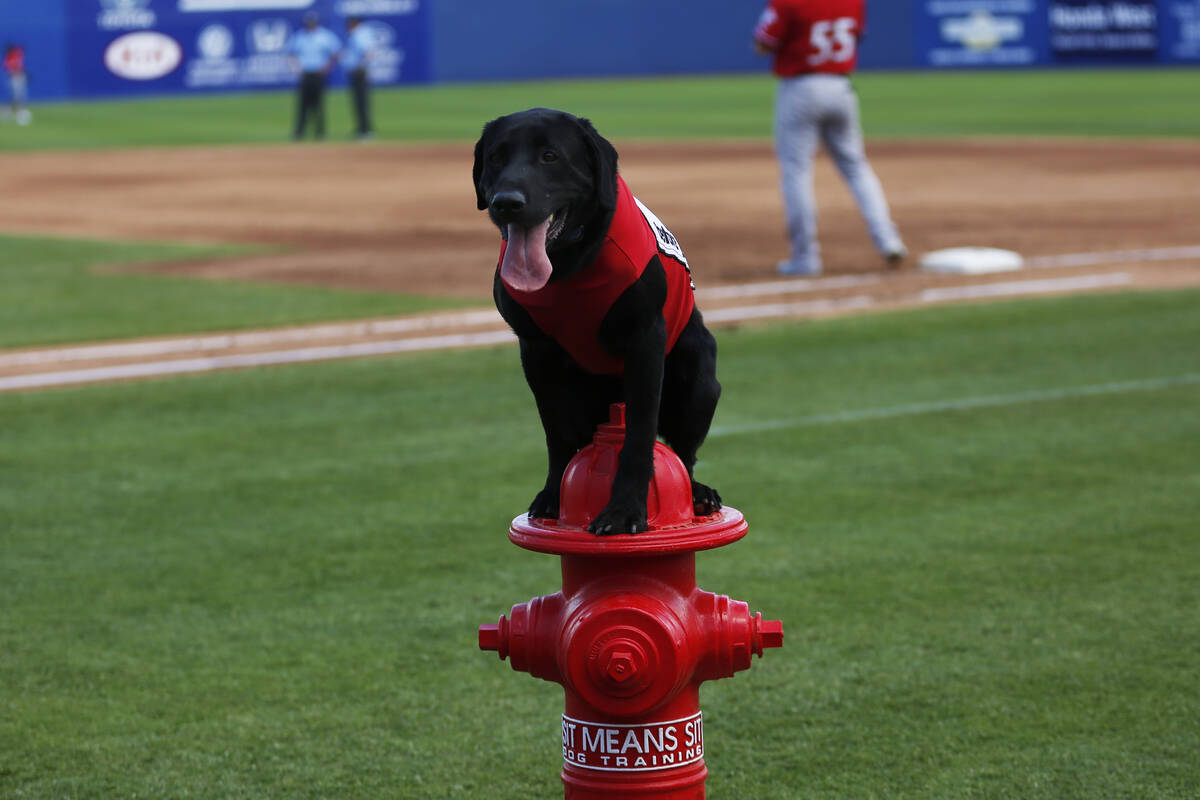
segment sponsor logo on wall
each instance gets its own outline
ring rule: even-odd
[[[1019,17],[998,17],[986,10],[976,10],[966,17],[951,17],[944,20],[941,26],[943,36],[947,41],[959,43],[970,51],[987,52],[995,50],[1008,42],[1020,41],[1024,33],[1024,23]]]
[[[293,28],[287,19],[276,17],[256,18],[247,25],[245,33],[247,55],[241,66],[240,82],[244,85],[268,85],[294,82],[295,78],[287,59],[285,49]]]
[[[134,30],[150,28],[156,24],[157,17],[154,11],[149,7],[151,0],[99,0],[100,10],[97,17],[97,27],[102,30]]]
[[[339,0],[335,7],[338,14],[345,16],[405,15],[417,13],[419,6],[419,0]]]
[[[124,79],[134,81],[152,81],[168,75],[178,67],[182,59],[182,50],[178,42],[164,34],[152,31],[139,31],[120,36],[109,44],[104,52],[104,64],[112,74]]]
[[[230,28],[223,24],[215,23],[206,26],[199,31],[196,38],[196,49],[197,57],[188,62],[185,86],[203,86],[226,85],[234,81],[238,68],[236,61],[231,58],[234,48],[235,38]]]
[[[1158,26],[1156,0],[1052,0],[1049,10],[1052,49],[1057,56],[1154,56],[1158,47]]]
[[[372,83],[379,85],[425,81],[428,76],[429,4],[416,0],[64,0],[75,12],[66,19],[67,66],[72,93],[79,96],[294,87],[297,81],[287,54],[287,45],[308,9],[320,10],[324,24],[345,42],[344,22],[348,16],[360,16],[373,45],[367,66]],[[346,70],[337,67],[330,76],[330,85],[337,87],[346,83]]]
[[[293,28],[287,19],[272,17],[253,19],[246,24],[243,32],[244,54],[239,56],[237,52],[238,39],[230,28],[222,24],[211,24],[202,29],[197,36],[196,45],[197,57],[188,62],[184,85],[193,88],[267,86],[293,83],[295,79],[287,59],[285,48]]]
[[[367,66],[370,80],[374,83],[392,83],[398,81],[402,73],[405,52],[397,46],[397,37],[395,29],[386,23],[378,21],[363,22],[362,27],[366,29],[372,41],[371,56]]]
[[[1035,63],[1039,54],[1030,38],[1038,6],[1037,0],[925,0],[923,21],[924,58],[931,65],[941,67],[1023,65]]]
[[[233,35],[229,28],[221,24],[212,24],[202,29],[197,38],[197,50],[205,60],[223,60],[229,57],[233,49]]]
[[[1172,27],[1173,36],[1169,37],[1168,52],[1173,58],[1184,61],[1193,61],[1200,60],[1200,0],[1172,0],[1167,6],[1167,21]]]
[[[274,19],[259,19],[252,22],[247,26],[247,42],[250,53],[275,53],[283,51],[290,35],[290,28],[288,20],[276,18]]]
[[[313,6],[317,0],[179,0],[178,6],[179,12],[190,13],[240,11],[294,11],[307,9]]]

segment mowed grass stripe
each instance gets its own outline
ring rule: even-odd
[[[1001,395],[952,399],[887,407],[817,414],[801,418],[768,420],[740,424],[716,426],[709,431],[709,438],[817,425],[849,423],[952,411],[1009,406],[1079,398],[1099,395],[1162,390],[1180,386],[1200,384],[1200,373],[1149,379],[1066,388],[1018,392]]]

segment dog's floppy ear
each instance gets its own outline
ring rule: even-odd
[[[486,124],[483,129],[481,135],[474,148],[473,180],[477,197],[477,208],[482,211],[489,207],[480,183],[482,177],[484,162],[484,150],[485,142],[491,134],[500,119],[496,119]]]
[[[598,133],[590,121],[585,118],[575,118],[581,131],[592,161],[593,175],[599,203],[605,210],[615,210],[617,203],[616,177],[618,155],[613,145]]]

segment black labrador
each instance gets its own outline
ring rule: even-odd
[[[612,402],[626,403],[626,434],[608,504],[588,528],[596,534],[634,534],[647,528],[646,504],[656,435],[661,435],[692,473],[698,449],[708,432],[721,389],[715,374],[716,344],[694,303],[690,272],[680,246],[664,225],[629,193],[617,171],[617,151],[587,120],[561,111],[535,108],[489,121],[475,147],[473,177],[479,210],[487,209],[504,240],[493,288],[496,307],[519,338],[521,362],[545,431],[549,465],[546,483],[528,508],[531,518],[557,518],[560,482],[568,462],[592,437]],[[692,479],[694,512],[704,516],[722,507],[718,492]]]

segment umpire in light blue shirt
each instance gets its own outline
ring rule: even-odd
[[[348,77],[352,106],[356,121],[356,136],[361,139],[371,138],[372,130],[369,96],[368,66],[376,40],[369,27],[362,25],[361,17],[351,16],[346,19],[347,42],[340,58]]]
[[[292,69],[300,74],[297,108],[293,139],[298,140],[303,138],[309,119],[313,121],[315,138],[320,139],[325,135],[324,95],[326,78],[336,62],[342,44],[336,35],[319,24],[319,16],[314,12],[307,12],[304,17],[303,28],[295,32],[289,40],[286,49]]]

